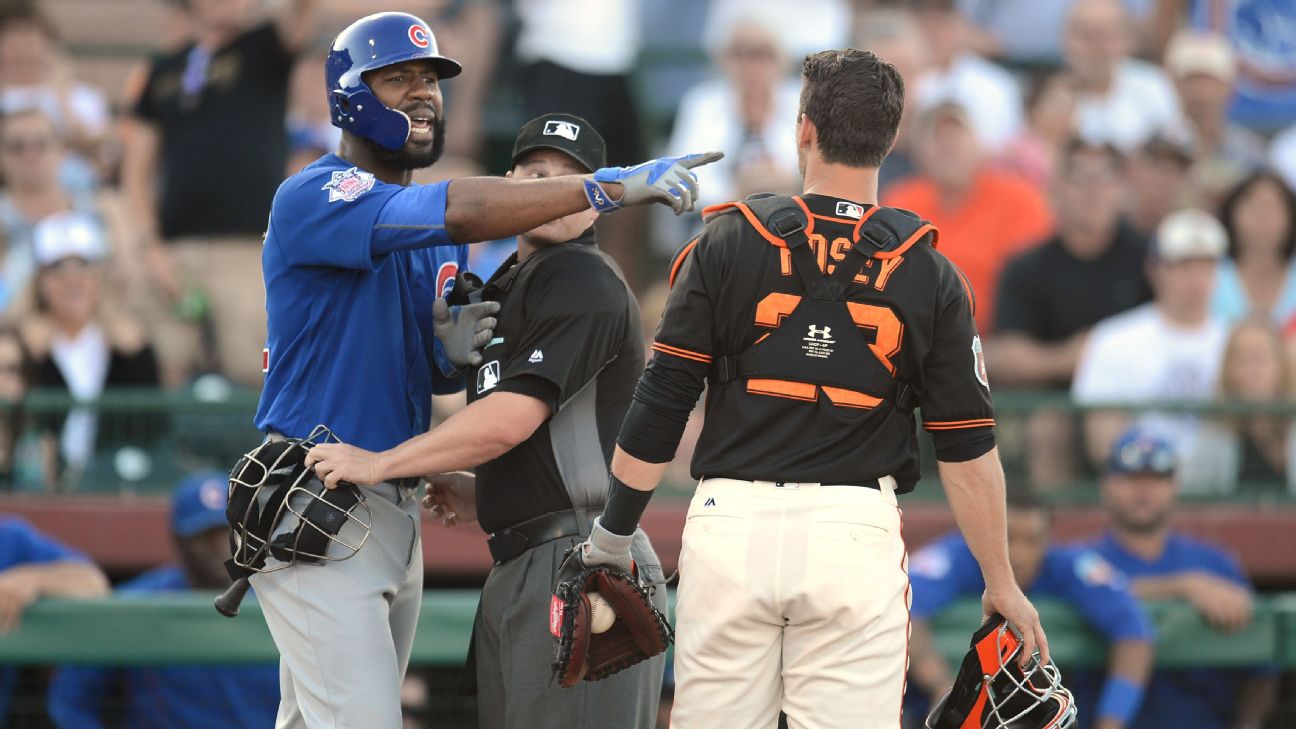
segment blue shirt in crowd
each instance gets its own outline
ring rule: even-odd
[[[278,664],[261,665],[106,667],[68,667],[57,670],[49,690],[49,713],[59,729],[101,729],[112,725],[137,729],[263,729],[274,726],[280,698]],[[189,590],[188,580],[180,566],[166,566],[145,573],[117,589],[117,593],[136,595]],[[120,714],[120,722],[110,719]]]
[[[1148,685],[1140,711],[1131,725],[1143,729],[1177,729],[1183,727],[1198,729],[1226,729],[1232,724],[1241,683],[1250,676],[1268,673],[1268,669],[1237,670],[1201,668],[1155,671]],[[1108,533],[1092,543],[1091,547],[1132,580],[1181,574],[1190,571],[1206,572],[1250,589],[1249,582],[1234,558],[1216,546],[1182,535],[1172,534],[1159,558],[1149,561],[1127,551]],[[1088,687],[1076,686],[1081,691]]]
[[[59,543],[37,531],[26,522],[18,518],[0,516],[0,572],[23,565],[46,564],[65,561],[88,562],[88,558],[83,554]],[[17,669],[11,666],[0,666],[0,726],[6,725],[18,676]]]
[[[386,183],[330,153],[284,182],[275,196],[263,251],[263,271],[267,295],[268,333],[267,374],[255,422],[259,430],[304,438],[318,424],[326,424],[343,441],[371,450],[385,450],[426,431],[429,427],[431,395],[462,390],[462,380],[436,344],[432,324],[432,302],[453,288],[454,276],[467,264],[466,246],[453,244],[444,223],[448,183],[403,186]]]
[[[1129,590],[1125,577],[1094,550],[1080,547],[1050,546],[1047,551],[1037,577],[1025,591],[1032,600],[1053,599],[1067,603],[1078,612],[1087,623],[1110,642],[1155,639],[1153,626],[1142,606]],[[927,619],[960,598],[980,597],[985,588],[980,567],[961,534],[953,533],[913,553],[909,565],[912,598],[911,615],[914,619]],[[929,699],[911,685],[906,697],[906,715],[924,716]],[[1086,707],[1077,700],[1082,715]]]

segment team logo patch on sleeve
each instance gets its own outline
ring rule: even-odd
[[[974,335],[971,347],[974,357],[974,373],[977,381],[985,387],[989,389],[988,378],[988,374],[986,366],[982,343],[979,335]]]
[[[360,170],[356,166],[344,171],[333,171],[329,182],[320,189],[328,191],[330,203],[340,200],[347,202],[353,202],[360,196],[374,187],[376,179],[374,175]]]

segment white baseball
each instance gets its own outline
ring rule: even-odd
[[[590,604],[590,632],[596,634],[606,632],[614,623],[616,616],[612,606],[597,592],[590,592],[586,594]]]

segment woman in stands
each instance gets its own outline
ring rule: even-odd
[[[1289,333],[1296,330],[1296,264],[1292,261],[1296,248],[1296,195],[1276,173],[1260,170],[1242,180],[1226,196],[1222,204],[1219,217],[1229,235],[1229,257],[1219,265],[1211,312],[1230,321],[1238,321],[1252,314],[1270,318]]]

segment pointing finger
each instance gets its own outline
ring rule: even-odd
[[[681,159],[679,164],[687,168],[694,168],[720,160],[725,156],[723,152],[719,151],[712,151],[704,153],[691,154]]]

